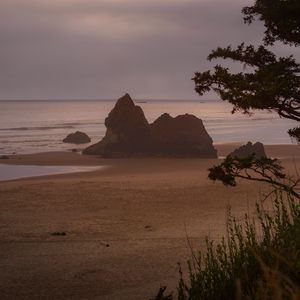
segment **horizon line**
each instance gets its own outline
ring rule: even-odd
[[[51,99],[52,98],[37,99],[39,98],[33,99],[29,99],[23,98],[25,99],[0,99],[1,102],[16,101],[65,101],[112,101],[116,101],[120,98],[114,99],[116,98],[89,98],[85,99],[81,98],[65,98],[61,99],[57,98]],[[215,101],[219,99],[191,99],[177,98],[171,99],[173,98],[137,98],[132,100],[137,101]]]

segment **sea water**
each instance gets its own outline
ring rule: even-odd
[[[10,165],[0,164],[0,181],[3,181],[23,178],[30,177],[42,176],[51,175],[64,174],[82,172],[89,172],[99,170],[105,168],[99,166],[95,167],[87,166],[47,166],[25,165]]]
[[[0,154],[10,154],[15,153],[20,154],[53,151],[67,151],[73,148],[82,149],[90,144],[79,146],[62,143],[62,140],[69,134],[78,130],[84,132],[90,136],[93,143],[97,142],[104,136],[106,129],[104,123],[106,117],[116,101],[78,100],[59,100],[23,101],[0,101]],[[255,112],[251,117],[241,113],[231,114],[232,106],[228,103],[216,100],[200,101],[190,101],[186,100],[178,101],[168,101],[148,100],[146,101],[137,101],[144,111],[145,115],[149,122],[153,122],[157,117],[166,112],[173,116],[186,113],[193,114],[202,119],[207,130],[215,143],[258,141],[268,144],[288,144],[292,143],[287,133],[288,129],[296,126],[295,122],[284,119],[280,119],[276,113],[264,111]]]

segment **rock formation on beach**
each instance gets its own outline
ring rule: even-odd
[[[107,157],[121,157],[130,155],[136,153],[142,153],[146,151],[150,141],[150,128],[148,122],[145,117],[142,109],[138,106],[136,106],[130,96],[127,94],[119,99],[113,109],[105,120],[105,125],[107,128],[106,134],[101,141],[87,148],[82,152],[85,154],[95,154]]]
[[[130,96],[127,94],[118,100],[115,106],[104,122],[107,129],[105,137],[99,142],[87,148],[83,152],[84,154],[99,155],[103,157],[153,156],[158,155],[170,156],[217,158],[217,152],[213,146],[211,137],[207,133],[201,120],[194,116],[187,114],[178,116],[173,118],[168,114],[163,114],[151,124],[149,124],[142,109],[138,106],[136,106]]]
[[[217,157],[217,153],[212,144],[212,139],[208,134],[201,120],[193,115],[188,114],[182,115],[173,118],[168,114],[166,113],[162,115],[150,125],[153,142],[153,147],[154,153],[172,154],[180,156]]]
[[[64,139],[63,140],[64,143],[81,144],[83,144],[91,142],[91,140],[88,135],[82,132],[78,131],[74,132],[76,133],[72,133],[70,134]]]
[[[243,145],[235,150],[231,153],[228,155],[232,157],[244,158],[254,154],[255,156],[255,158],[259,159],[263,157],[266,157],[264,146],[262,143],[258,142],[254,144],[253,144],[250,142],[249,142],[245,145]]]

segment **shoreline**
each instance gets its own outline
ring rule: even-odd
[[[0,159],[0,164],[25,165],[29,164],[50,166],[54,165],[61,166],[94,166],[106,164],[113,162],[120,162],[128,160],[199,160],[212,159],[210,158],[200,158],[178,157],[156,156],[127,157],[123,158],[105,158],[95,155],[85,155],[80,153],[76,153],[68,151],[51,151],[47,152],[40,152],[28,154],[19,154],[7,155],[9,159]],[[283,158],[296,156],[300,156],[300,145],[296,144],[269,144],[264,145],[266,152],[269,157]],[[213,144],[217,150],[219,158],[213,159],[211,160],[216,160],[221,159],[226,156],[235,149],[244,144],[236,142],[228,142],[230,143]]]
[[[86,173],[102,170],[106,167],[100,166],[59,166],[51,165],[53,166],[43,165],[38,166],[36,165],[28,165],[6,164],[0,164],[0,182],[5,182],[15,180],[32,179],[40,177],[62,175],[80,173]]]
[[[54,167],[78,167],[79,171],[74,170],[73,172],[55,173],[42,175],[24,176],[20,178],[9,179],[0,181],[2,182],[45,179],[50,178],[54,179],[73,178],[80,177],[82,173],[103,177],[108,176],[116,176],[130,174],[149,173],[151,174],[162,171],[169,172],[172,168],[174,172],[181,172],[195,163],[199,165],[199,169],[207,169],[220,161],[241,144],[233,142],[229,143],[214,145],[218,152],[218,158],[191,158],[169,157],[155,157],[151,156],[147,157],[110,158],[102,158],[98,156],[86,155],[79,153],[61,151],[53,152],[44,152],[32,154],[12,155],[7,159],[1,159],[0,164],[5,165],[19,166]],[[285,159],[294,159],[300,156],[300,145],[293,145],[281,144],[279,145],[264,145],[267,155],[273,158]],[[80,169],[86,167],[99,167],[99,169],[81,172]]]

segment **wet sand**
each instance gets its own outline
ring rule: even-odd
[[[0,299],[150,299],[162,284],[174,289],[178,279],[177,261],[184,265],[191,254],[188,238],[195,250],[203,248],[205,235],[218,239],[225,233],[226,209],[230,203],[234,215],[241,216],[246,212],[253,213],[255,201],[260,199],[267,188],[262,184],[255,184],[243,181],[235,188],[226,188],[220,183],[210,182],[207,178],[207,169],[221,161],[210,159],[168,159],[164,158],[116,159],[104,159],[63,152],[15,156],[0,163],[27,165],[56,165],[107,166],[106,169],[92,172],[68,174],[25,179],[6,182],[0,182],[0,245]],[[266,146],[267,153],[273,157],[281,157],[290,174],[294,174],[296,167],[300,168],[300,147],[287,145]],[[220,155],[224,156],[234,148],[235,144],[217,145]],[[67,235],[52,235],[56,232],[65,232]]]

